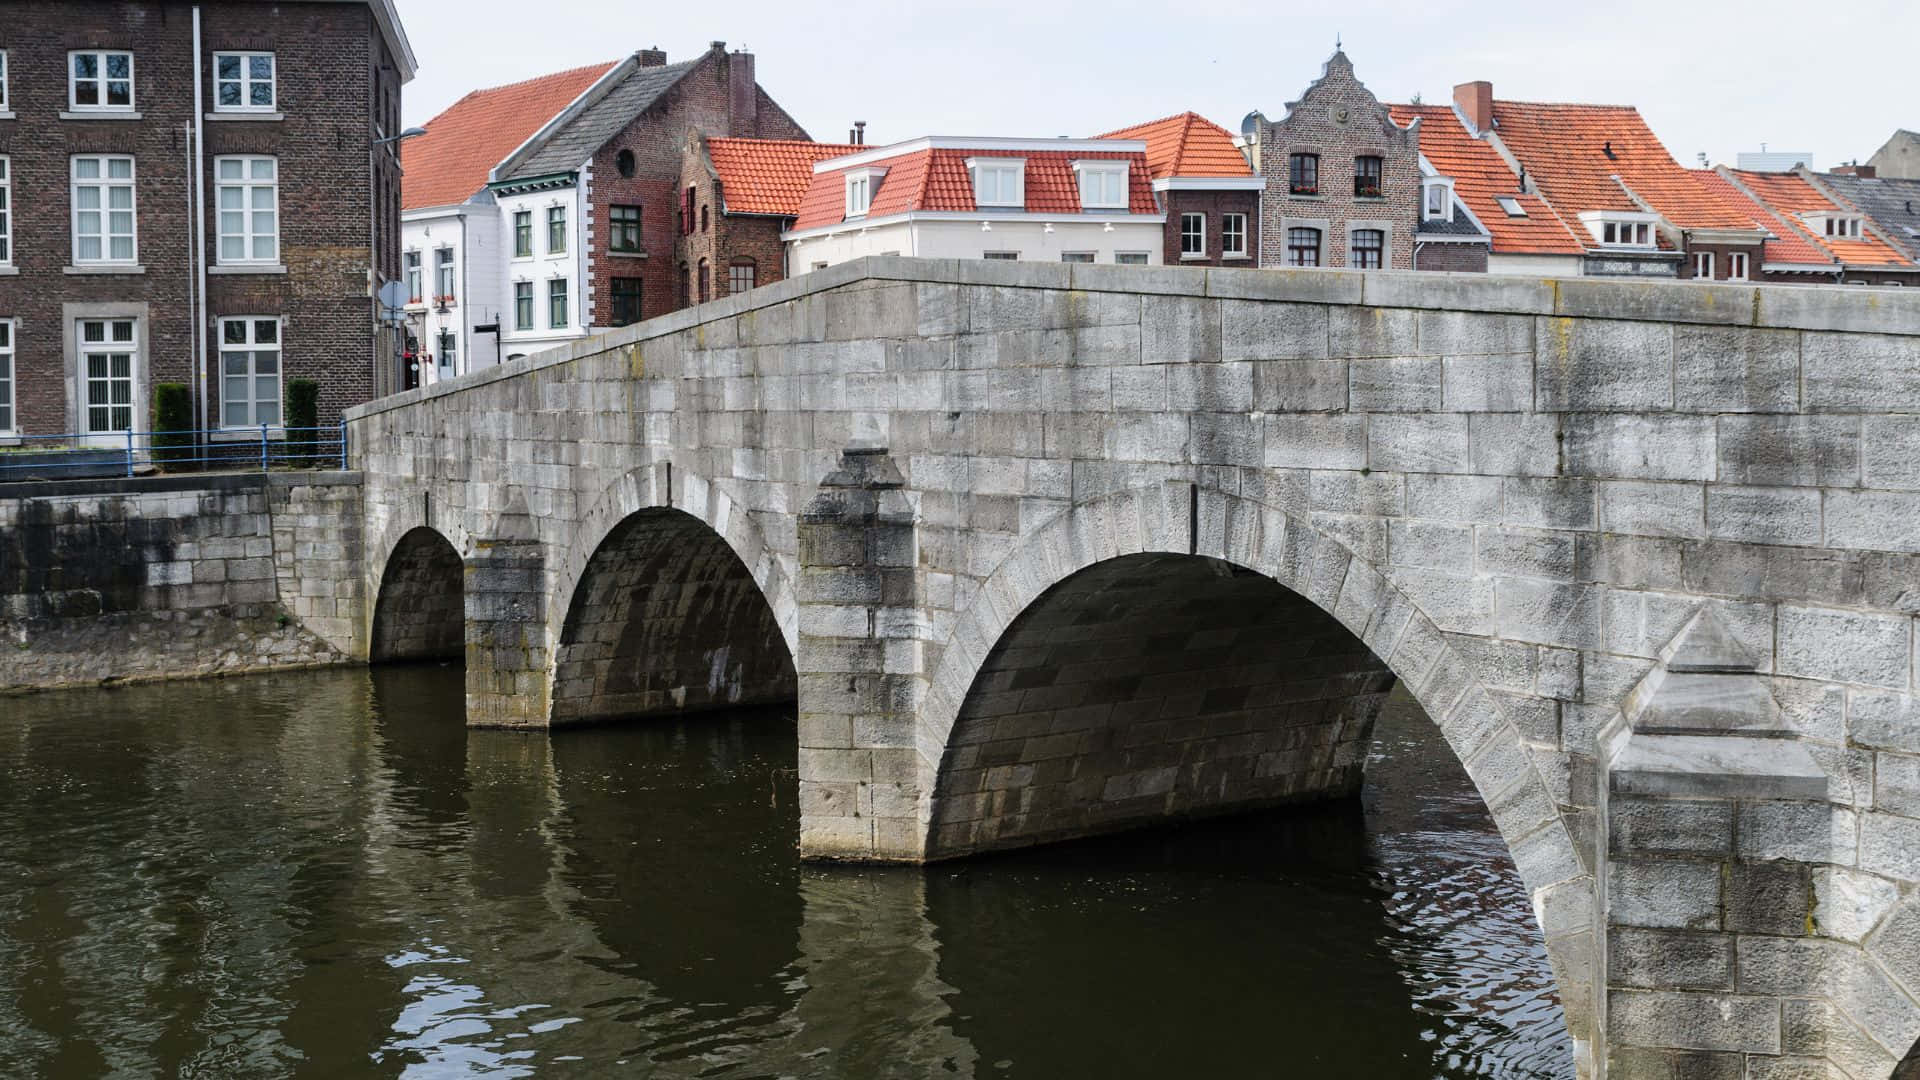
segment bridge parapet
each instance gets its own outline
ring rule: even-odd
[[[799,693],[804,844],[812,855],[918,859],[1343,789],[1382,664],[1416,693],[1479,786],[1534,900],[1587,1074],[1627,1077],[1812,1068],[1883,1077],[1920,1035],[1920,918],[1901,905],[1920,882],[1920,710],[1915,710],[1915,618],[1920,608],[1920,296],[1893,291],[1318,271],[1285,272],[873,259],[832,268],[364,407],[349,416],[373,539],[425,524],[455,541],[473,582],[499,539],[516,535],[541,602],[514,606],[526,663],[504,678],[500,632],[468,619],[469,682],[501,698],[475,720],[547,723],[557,658],[589,654],[613,668],[664,632],[702,643],[646,672],[625,700],[724,701],[784,645]],[[652,509],[685,513],[729,551],[780,631],[729,642],[727,611],[680,545],[661,545],[644,565],[685,602],[591,620],[593,649],[567,637],[575,598],[607,592],[600,547],[629,515]],[[1376,664],[1308,665],[1290,641],[1359,642]],[[387,553],[375,539],[366,584],[377,593]],[[1272,607],[1217,602],[1272,587]],[[1313,612],[1327,636],[1281,634]]]

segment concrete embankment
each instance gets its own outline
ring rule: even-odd
[[[356,655],[362,603],[359,571],[361,482],[358,472],[271,473],[0,483],[0,693],[122,682],[181,679],[344,663]]]

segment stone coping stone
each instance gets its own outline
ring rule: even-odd
[[[1829,778],[1804,746],[1793,740],[1728,736],[1634,734],[1614,759],[1608,771],[1610,790],[1618,794],[1784,800],[1828,800]]]
[[[1634,281],[1415,271],[1371,271],[1131,266],[867,256],[592,336],[479,371],[350,407],[343,415],[347,422],[495,382],[861,282],[948,284],[1269,300],[1382,307],[1865,332],[1920,336],[1920,291],[1837,285],[1704,284],[1687,281]]]
[[[179,474],[75,480],[20,481],[0,484],[0,499],[17,499],[125,495],[154,493],[255,490],[265,487],[360,486],[363,474],[352,470],[316,470],[312,471]]]

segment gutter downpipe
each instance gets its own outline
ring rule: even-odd
[[[201,74],[202,40],[200,7],[196,4],[192,10],[193,57],[191,62],[193,78],[192,159],[192,200],[194,284],[194,325],[190,334],[190,342],[195,351],[195,371],[198,384],[194,395],[198,408],[197,420],[201,434],[195,438],[204,442],[209,420],[209,383],[207,367],[207,273],[205,251],[204,144],[204,81]]]

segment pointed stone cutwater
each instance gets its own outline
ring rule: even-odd
[[[1705,607],[1683,628],[1666,651],[1665,664],[1649,675],[1628,700],[1629,730],[1615,733],[1609,787],[1616,793],[1779,799],[1826,799],[1829,780],[1807,750],[1797,742],[1772,693],[1768,678],[1710,605]]]

